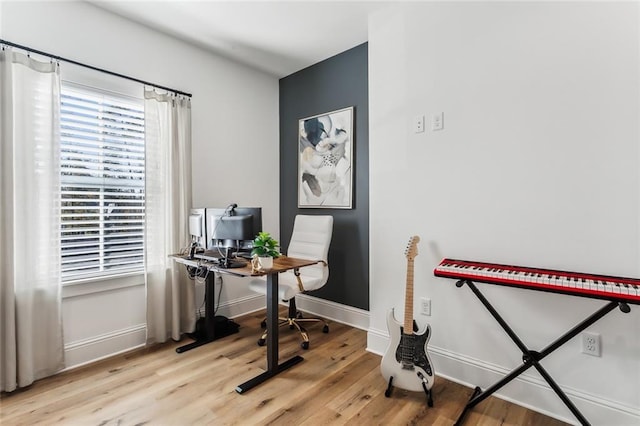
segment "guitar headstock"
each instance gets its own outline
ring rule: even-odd
[[[408,260],[412,260],[414,258],[419,254],[418,251],[417,245],[420,241],[420,237],[416,235],[417,236],[412,236],[409,240],[407,247],[405,250],[405,255]]]

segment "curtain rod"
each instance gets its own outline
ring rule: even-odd
[[[0,44],[14,47],[51,58],[56,60],[65,62],[87,68],[114,76],[126,79],[146,85],[189,97],[193,96],[189,93],[184,92],[148,82],[132,77],[96,67],[58,56],[24,46],[1,39],[0,40]]]

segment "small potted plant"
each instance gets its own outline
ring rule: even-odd
[[[254,259],[257,259],[257,266],[254,262],[254,266],[257,269],[271,269],[273,266],[273,258],[279,257],[280,253],[278,250],[279,243],[266,232],[259,232],[253,242],[253,248],[251,254]]]

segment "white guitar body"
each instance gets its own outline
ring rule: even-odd
[[[414,259],[418,253],[417,244],[421,239],[417,236],[413,236],[409,241],[405,254],[407,258],[407,275],[405,293],[405,302],[404,323],[395,320],[393,308],[389,312],[387,318],[387,325],[390,337],[390,344],[382,359],[381,366],[381,372],[388,385],[385,396],[390,397],[393,387],[398,387],[410,391],[424,391],[427,396],[428,405],[433,407],[433,402],[431,390],[434,382],[434,372],[427,351],[427,346],[431,333],[431,327],[427,324],[420,330],[416,330],[416,324],[413,318],[413,289]]]
[[[431,333],[430,325],[426,324],[410,337],[414,339],[413,344],[401,346],[403,335],[403,324],[395,319],[393,308],[387,314],[387,325],[390,336],[390,343],[381,363],[381,371],[384,378],[387,382],[393,376],[393,386],[412,391],[423,391],[423,381],[427,389],[431,389],[434,382],[434,376],[427,350],[427,346]],[[408,351],[404,357],[400,354],[404,351]]]

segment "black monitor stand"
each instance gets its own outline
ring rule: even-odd
[[[225,269],[244,267],[246,263],[242,261],[238,261],[232,260],[232,258],[230,254],[230,248],[226,247],[228,248],[225,248],[225,253],[224,257],[220,258],[218,262],[218,266]]]
[[[176,348],[176,353],[182,353],[238,332],[239,325],[232,320],[222,316],[215,316],[215,272],[209,271],[206,276],[205,287],[205,317],[198,320],[195,332],[189,335],[196,341]]]

